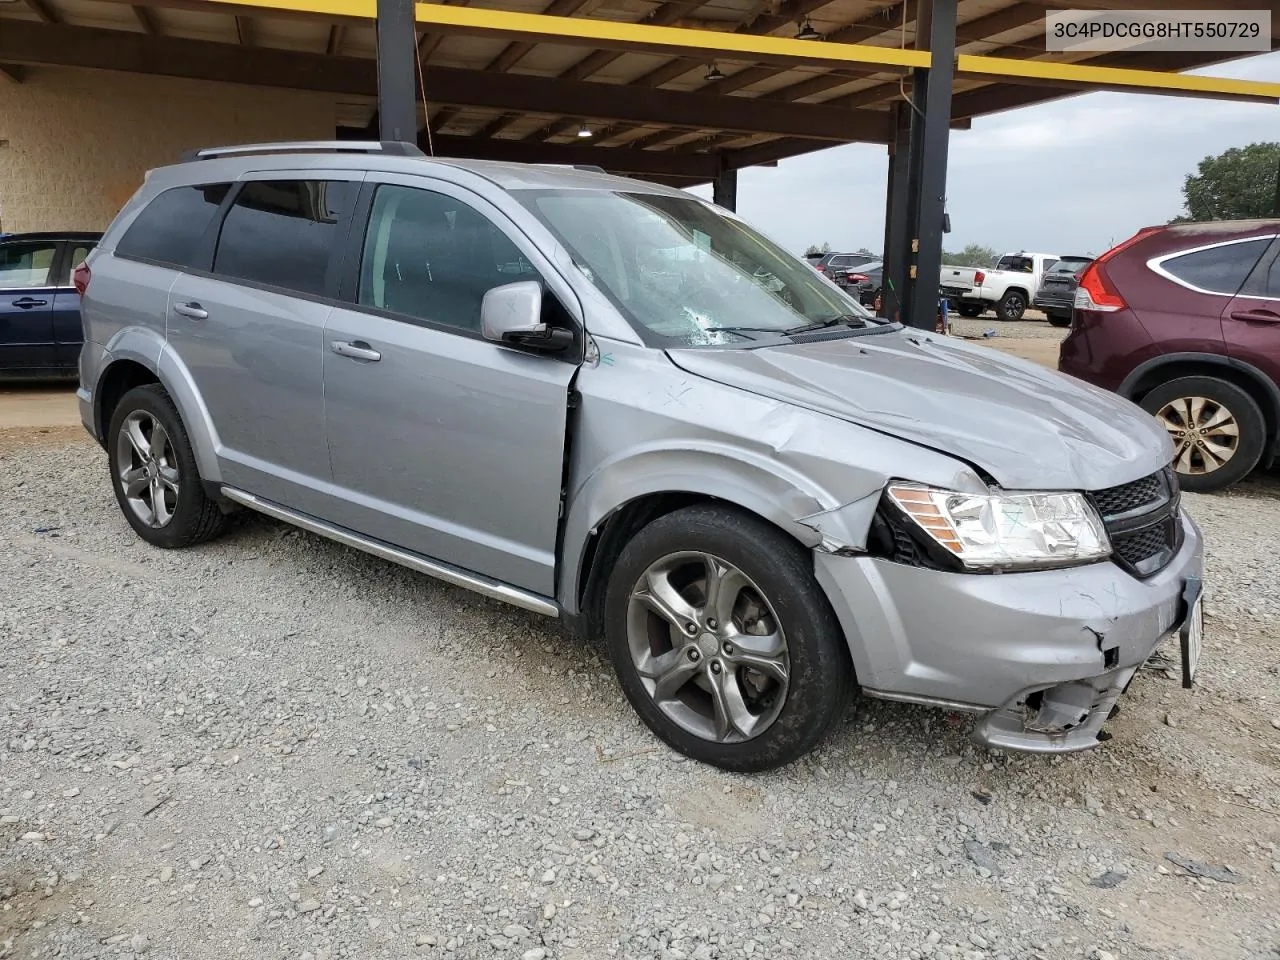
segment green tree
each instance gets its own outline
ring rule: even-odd
[[[1262,218],[1280,215],[1280,142],[1250,144],[1242,148],[1232,148],[1216,156],[1205,157],[1198,165],[1198,173],[1186,176],[1183,189],[1186,212],[1172,222]]]
[[[965,246],[960,252],[950,253],[944,250],[942,256],[942,262],[946,265],[965,267],[990,267],[994,265],[998,256],[996,251],[992,248],[972,243]]]
[[[823,242],[820,246],[816,244],[812,244],[804,251],[804,257],[812,256],[823,255],[831,252],[831,245],[827,242]]]

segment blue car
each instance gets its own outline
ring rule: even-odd
[[[73,271],[100,240],[101,233],[79,232],[11,233],[0,237],[0,377],[53,378],[76,375],[83,338],[79,298],[73,283]]]

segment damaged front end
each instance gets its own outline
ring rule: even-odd
[[[1023,752],[1054,753],[1070,752],[1087,749],[1108,738],[1102,727],[1118,710],[1117,704],[1140,667],[1132,666],[1089,678],[1038,689],[1022,695],[1003,707],[985,714],[975,726],[974,739],[991,748]]]

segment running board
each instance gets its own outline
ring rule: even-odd
[[[253,510],[356,549],[485,596],[537,613],[556,618],[560,617],[560,608],[548,599],[495,580],[468,572],[452,565],[429,559],[414,553],[365,537],[343,528],[295,511],[233,487],[221,486],[221,492],[226,498]]]

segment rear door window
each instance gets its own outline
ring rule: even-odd
[[[201,240],[230,188],[229,182],[172,188],[156,196],[132,223],[116,245],[115,255],[181,268],[191,266],[199,253]]]
[[[1004,256],[998,261],[996,269],[1006,271],[1030,273],[1034,272],[1034,262],[1031,257],[1023,256]]]
[[[1157,269],[1181,284],[1201,292],[1231,296],[1236,294],[1271,243],[1271,238],[1260,238],[1245,241],[1223,244],[1172,257],[1163,258],[1156,263]]]
[[[344,181],[300,180],[267,180],[246,182],[229,209],[221,228],[213,264],[214,274],[316,296],[332,294],[327,279],[332,253],[346,234],[339,226],[345,223],[354,201],[358,185]]]

